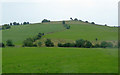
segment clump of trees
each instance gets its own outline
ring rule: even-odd
[[[35,37],[31,38],[27,38],[27,39],[23,41],[23,47],[37,47],[37,44],[34,44],[35,41],[41,38],[44,34],[45,33],[38,33]],[[39,45],[39,44],[38,43],[38,45]]]
[[[96,45],[92,44],[93,43],[87,40],[79,39],[80,40],[76,40],[75,43],[67,43],[61,44],[63,43],[58,43],[58,47],[73,47],[86,48],[108,48],[106,47],[111,48],[113,47],[113,44],[110,42],[106,42],[104,41],[100,43],[102,44],[94,44]]]
[[[49,20],[46,19],[42,20],[42,23],[49,22],[51,21]]]
[[[2,26],[2,29],[5,30],[6,29],[10,29],[12,27],[8,25],[10,24],[6,24]]]
[[[14,47],[15,46],[12,41],[13,40],[7,40],[6,42],[6,46]]]
[[[54,43],[49,39],[48,38],[45,42],[45,45],[48,47],[54,47]]]

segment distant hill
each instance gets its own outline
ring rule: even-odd
[[[9,39],[13,40],[13,44],[14,43],[18,45],[21,45],[24,39],[25,40],[26,38],[33,37],[40,32],[47,34],[41,38],[43,39],[39,40],[42,41],[48,38],[52,39],[53,41],[57,43],[60,42],[74,41],[78,39],[82,39],[89,40],[94,42],[97,37],[98,39],[98,41],[117,41],[118,37],[118,28],[116,27],[111,27],[98,25],[87,23],[86,23],[79,21],[66,21],[66,24],[71,26],[71,28],[69,29],[65,29],[63,25],[62,26],[62,21],[52,21],[54,22],[43,23],[39,23],[27,25],[12,26],[12,28],[7,30],[3,30],[3,42],[4,42]]]

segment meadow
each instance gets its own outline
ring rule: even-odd
[[[62,23],[62,21],[51,21],[53,22],[45,23],[39,23],[27,25],[10,26],[12,27],[12,28],[4,30],[0,30],[0,36],[2,33],[2,40],[4,44],[8,39],[12,40],[13,44],[15,44],[15,47],[6,47],[2,49],[2,72],[5,73],[117,73],[118,71],[118,49],[116,48],[62,48],[56,47],[57,43],[61,42],[62,43],[70,42],[74,42],[75,40],[82,39],[91,41],[94,45],[94,43],[98,43],[102,41],[105,41],[112,42],[114,45],[117,44],[118,38],[118,28],[116,27],[103,26],[94,24],[87,23],[79,21],[66,21],[66,25],[70,25],[70,29],[65,29],[65,28]],[[39,33],[45,33],[45,35],[40,39],[34,42],[37,43],[38,41],[42,42],[42,45],[44,43],[46,39],[51,39],[52,41],[55,45],[55,47],[49,47],[49,48],[44,46],[42,47],[21,47],[24,40],[27,38],[33,37]],[[97,37],[98,41],[95,40]],[[1,36],[0,38],[1,40]]]
[[[52,48],[42,47],[40,48],[3,48],[3,73],[117,73],[118,71],[118,49],[106,49],[96,48],[92,49],[88,48],[89,49],[85,48]]]
[[[10,40],[9,39],[13,41],[13,43],[17,45],[21,45],[26,38],[29,38],[34,36],[38,34],[39,33],[45,33],[45,34],[49,32],[53,32],[57,31],[64,30],[63,26],[59,24],[55,25],[57,24],[42,24],[38,23],[38,24],[24,25],[14,26],[13,25],[11,29],[5,30],[2,31],[2,38],[3,36],[2,40],[5,44],[6,40]]]

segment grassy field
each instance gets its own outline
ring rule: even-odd
[[[47,38],[61,40],[74,40],[81,39],[81,38],[86,40],[95,41],[95,40],[97,37],[99,41],[117,41],[118,39],[118,28],[103,26],[95,25],[87,23],[80,22],[78,21],[79,22],[73,21],[67,21],[69,22],[65,22],[72,27],[68,30],[59,32],[58,32],[51,34],[46,35],[42,38]]]
[[[118,50],[116,49],[103,49],[99,48],[97,49],[77,48],[49,48],[44,47],[40,48],[3,48],[3,73],[117,73],[118,71]]]
[[[32,37],[36,35],[41,32],[42,33],[46,33],[59,31],[64,30],[64,26],[63,28],[62,24],[49,24],[45,23],[47,24],[38,24],[26,25],[12,26],[12,28],[8,30],[4,30],[2,31],[2,35],[3,39],[2,40],[5,44],[6,40],[8,40],[9,39],[13,41],[13,43],[17,45],[21,45],[23,41],[27,38]]]

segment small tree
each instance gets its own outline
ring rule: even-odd
[[[48,47],[53,47],[54,46],[53,42],[49,39],[48,38],[45,42],[45,45]]]
[[[98,41],[97,37],[95,40]]]
[[[104,41],[102,43],[101,41],[101,46],[102,48],[106,48],[108,43]]]
[[[86,41],[85,48],[91,48],[92,47],[92,43],[90,41]]]
[[[73,20],[72,16],[70,19]]]
[[[76,40],[76,47],[84,47],[85,45],[85,40],[81,39],[80,40]]]
[[[75,17],[74,21],[78,21],[77,17],[76,19]]]
[[[12,23],[9,24],[12,25]]]
[[[11,41],[13,40],[7,40],[6,42],[6,46],[14,46],[13,42]]]
[[[13,25],[17,25],[17,23],[15,22],[13,22]]]
[[[66,24],[64,20],[62,23],[62,24]]]
[[[38,42],[38,46],[41,47],[42,46],[42,42]]]
[[[91,24],[95,24],[93,21]]]
[[[90,22],[86,21],[84,22],[88,23]]]
[[[63,47],[63,44],[59,43],[58,42],[58,47]]]
[[[45,19],[41,21],[43,22],[42,23],[46,22],[50,22],[50,20]]]

